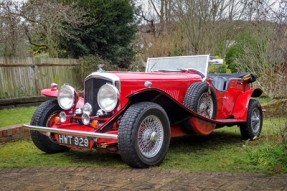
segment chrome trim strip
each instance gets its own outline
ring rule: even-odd
[[[112,85],[116,86],[120,92],[121,90],[121,83],[120,78],[116,75],[112,73],[104,72],[94,72],[92,73],[86,77],[84,81],[86,81],[92,78],[98,78],[107,80],[111,80],[112,81]]]
[[[113,139],[117,140],[118,139],[118,135],[105,133],[86,132],[82,131],[72,130],[58,129],[46,127],[23,124],[23,127],[30,130],[45,132],[57,133],[62,134],[66,134],[80,136],[84,136],[94,138],[102,138]]]
[[[116,81],[120,81],[119,77],[116,75],[112,73],[102,72],[94,72],[92,73],[85,78],[85,81],[91,78],[100,78],[110,80],[112,80],[114,84]]]

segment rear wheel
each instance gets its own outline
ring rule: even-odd
[[[119,150],[122,160],[132,167],[139,168],[144,168],[155,165],[159,165],[164,159],[166,155],[169,146],[170,138],[170,126],[167,114],[162,107],[157,104],[150,102],[142,102],[130,106],[124,114],[120,121],[119,129],[118,142]]]
[[[31,124],[32,125],[36,126],[51,127],[54,125],[54,120],[56,116],[60,113],[61,109],[58,104],[56,100],[48,100],[40,105],[36,110],[32,117]],[[56,143],[50,135],[49,133],[44,134],[37,131],[30,131],[31,137],[34,144],[42,151],[50,154],[55,153],[68,151],[69,149],[68,147],[62,146]]]
[[[263,117],[262,113],[262,109],[259,102],[257,100],[251,99],[249,102],[247,117],[247,120],[245,124],[240,126],[240,128],[242,139],[247,140],[249,139],[252,140],[256,139],[260,135],[262,127]]]

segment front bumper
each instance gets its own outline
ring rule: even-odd
[[[113,139],[117,140],[118,139],[118,135],[114,134],[102,133],[91,132],[87,132],[75,130],[70,130],[54,128],[44,127],[40,126],[36,126],[24,124],[23,127],[30,130],[43,132],[47,132],[61,134],[65,134],[79,136],[83,136],[93,138]]]

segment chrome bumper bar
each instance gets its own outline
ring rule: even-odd
[[[36,126],[24,124],[23,127],[28,129],[30,130],[43,132],[47,132],[60,134],[64,134],[80,136],[84,136],[94,138],[99,138],[114,139],[118,140],[118,135],[105,133],[88,132],[73,130],[60,129],[44,127],[40,126]]]

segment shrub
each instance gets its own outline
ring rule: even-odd
[[[282,129],[280,135],[281,133],[281,141],[285,149],[287,149],[287,123],[285,127],[283,130]]]
[[[264,116],[268,118],[268,117],[285,116],[287,115],[287,99],[281,99],[277,100],[272,100],[267,104],[263,106],[266,111],[265,110]]]

